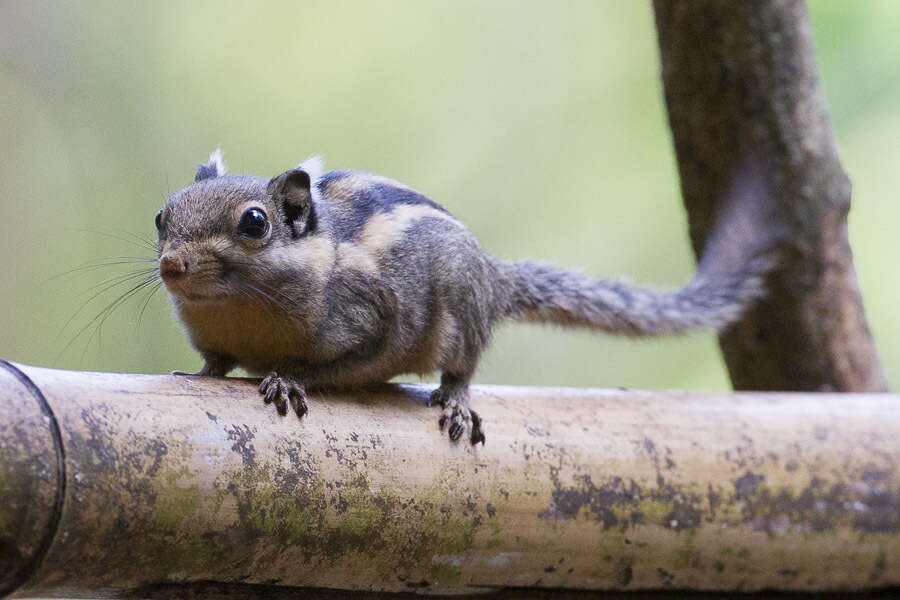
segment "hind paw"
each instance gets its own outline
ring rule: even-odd
[[[467,406],[465,401],[460,399],[460,394],[438,388],[432,395],[429,402],[430,405],[441,404],[442,412],[439,421],[439,426],[442,431],[447,428],[448,437],[456,443],[463,435],[467,434],[472,444],[485,443],[485,437],[481,426],[483,421],[478,414]]]

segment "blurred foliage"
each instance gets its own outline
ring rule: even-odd
[[[497,257],[542,259],[600,275],[626,274],[635,280],[673,288],[688,280],[693,267],[659,82],[655,31],[649,2],[616,1],[416,0],[269,2],[0,2],[0,275],[0,356],[27,363],[82,369],[152,372],[199,368],[200,362],[171,316],[164,289],[153,295],[139,324],[142,298],[118,308],[91,339],[91,319],[116,295],[103,293],[65,324],[102,281],[135,267],[119,266],[62,274],[86,262],[117,256],[147,256],[146,251],[102,234],[154,236],[153,218],[166,195],[189,182],[195,168],[215,146],[222,146],[232,171],[272,176],[313,153],[323,153],[331,168],[357,168],[388,175],[420,189],[459,216]],[[900,299],[894,273],[900,254],[896,223],[900,222],[900,1],[815,0],[810,4],[818,55],[844,163],[856,186],[850,232],[871,323],[890,379],[900,374],[900,322],[891,316]],[[501,328],[476,380],[485,383],[726,389],[728,384],[713,335],[639,342],[517,324]]]

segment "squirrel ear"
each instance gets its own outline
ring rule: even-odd
[[[195,176],[195,182],[206,179],[218,177],[226,174],[227,170],[223,160],[223,151],[219,148],[210,154],[209,163],[200,165],[197,170]]]
[[[304,170],[298,167],[271,179],[267,187],[267,191],[283,212],[285,224],[290,227],[295,238],[313,229],[315,225],[315,213],[312,198],[310,175]]]

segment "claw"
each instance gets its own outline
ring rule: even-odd
[[[480,442],[483,446],[485,443],[485,437],[481,428],[482,420],[480,416],[474,411],[470,411],[472,420],[472,429],[470,439],[473,446]]]
[[[301,394],[295,390],[291,390],[289,394],[289,398],[291,406],[298,418],[302,418],[308,411],[307,403]]]
[[[280,392],[280,387],[278,383],[268,385],[264,395],[264,401],[268,404],[274,402]]]
[[[270,386],[272,385],[273,381],[277,381],[278,378],[276,372],[270,372],[261,382],[259,387],[259,391],[261,394],[265,394]]]
[[[278,413],[283,417],[287,414],[288,404],[300,419],[308,412],[305,391],[300,383],[292,379],[279,377],[275,372],[271,372],[260,382],[259,393],[263,395],[265,403],[274,403]]]

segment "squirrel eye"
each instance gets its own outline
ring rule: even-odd
[[[244,212],[240,219],[238,226],[238,233],[247,237],[254,238],[262,238],[267,232],[269,227],[265,214],[260,210],[256,208],[250,208]]]
[[[155,224],[158,231],[162,228],[162,215],[163,211],[159,210],[155,218]]]

